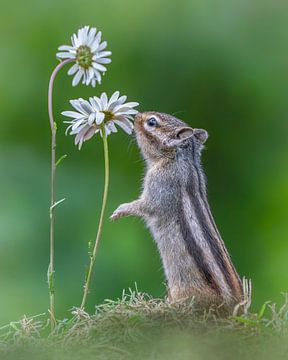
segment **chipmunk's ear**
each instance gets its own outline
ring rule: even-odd
[[[206,130],[202,129],[194,129],[194,134],[195,138],[201,142],[203,144],[205,143],[208,138],[208,132]]]
[[[185,140],[193,136],[194,134],[194,129],[193,129],[190,127],[183,127],[179,129],[176,134],[176,138],[179,140]]]
[[[172,148],[173,147],[181,146],[184,145],[186,140],[190,138],[194,135],[194,131],[192,128],[188,127],[182,127],[179,129],[174,133],[173,134],[173,138],[169,139],[165,139],[163,142],[163,146]]]

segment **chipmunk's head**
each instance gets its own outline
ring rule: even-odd
[[[192,128],[190,127],[182,121],[170,115],[156,112],[145,112],[143,113],[138,113],[135,119],[135,131],[138,144],[145,158],[151,160],[158,159],[166,155],[173,154],[177,148],[185,146],[192,141],[201,149],[208,137],[208,134],[205,130]]]

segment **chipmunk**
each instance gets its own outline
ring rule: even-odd
[[[243,300],[243,290],[242,283],[232,263],[211,213],[207,198],[205,178],[201,164],[201,152],[208,137],[208,133],[202,129],[193,129],[182,121],[170,115],[156,112],[144,112],[137,115],[135,119],[135,131],[137,142],[147,165],[147,170],[144,181],[143,191],[139,199],[132,202],[120,205],[112,214],[111,219],[115,220],[121,217],[132,215],[144,218],[156,242],[162,261],[168,285],[169,300],[176,301],[193,297],[200,304],[222,306],[232,309]]]

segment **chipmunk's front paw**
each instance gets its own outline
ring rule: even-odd
[[[122,204],[116,209],[110,217],[110,220],[114,221],[117,220],[122,217],[130,215],[130,204]]]

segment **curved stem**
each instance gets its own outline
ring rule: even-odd
[[[68,63],[74,61],[73,59],[68,59],[59,63],[55,68],[52,73],[49,81],[48,94],[48,111],[50,123],[51,131],[51,189],[50,212],[49,210],[50,218],[50,261],[47,274],[50,300],[50,307],[49,311],[50,315],[51,329],[53,330],[55,323],[55,301],[54,278],[54,229],[55,219],[54,215],[55,205],[55,190],[56,168],[56,135],[57,129],[56,124],[53,117],[53,91],[54,81],[57,74],[62,67]]]
[[[84,291],[82,300],[81,305],[81,309],[85,309],[87,298],[89,292],[89,288],[93,271],[93,268],[95,263],[97,251],[102,232],[103,226],[104,216],[107,200],[108,191],[109,183],[109,158],[108,149],[107,136],[105,131],[105,127],[103,124],[101,131],[102,131],[102,135],[104,151],[105,172],[105,176],[104,187],[102,205],[98,229],[94,246],[93,251],[90,257],[90,262],[84,286]]]

